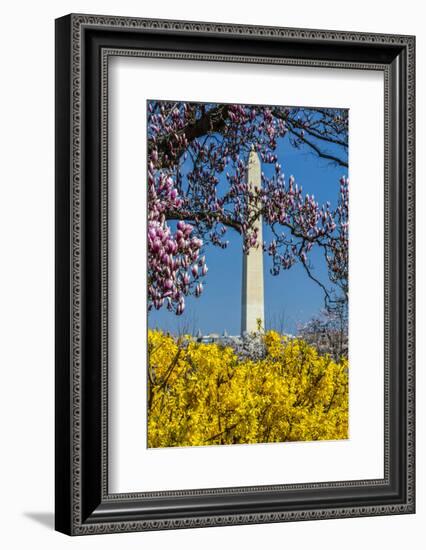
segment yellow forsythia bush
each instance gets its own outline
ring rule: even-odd
[[[336,364],[328,355],[320,356],[315,349],[299,339],[287,339],[272,330],[263,336],[267,352],[265,359],[240,361],[232,349],[218,344],[196,343],[188,337],[182,337],[178,340],[158,330],[149,330],[148,337],[149,367],[148,375],[148,447],[161,447],[338,439],[348,438],[348,361],[343,358]]]

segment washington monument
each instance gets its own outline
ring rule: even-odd
[[[242,292],[241,335],[245,332],[257,332],[259,329],[259,321],[264,328],[264,293],[262,231],[262,216],[260,215],[256,222],[254,227],[257,228],[258,244],[257,248],[250,248],[247,254],[243,253]],[[261,186],[261,169],[259,157],[252,147],[249,155],[247,171],[248,187],[253,192],[256,186],[259,190]]]

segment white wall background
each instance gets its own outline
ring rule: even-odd
[[[2,11],[1,53],[0,184],[0,247],[2,253],[0,277],[0,352],[2,377],[0,384],[0,543],[7,549],[28,548],[59,549],[71,546],[81,548],[205,548],[232,547],[235,543],[247,549],[267,546],[326,549],[355,549],[362,545],[372,548],[396,549],[406,546],[420,547],[426,515],[425,457],[426,379],[423,367],[426,348],[425,285],[425,218],[422,213],[426,205],[424,152],[426,145],[424,97],[426,93],[426,34],[421,2],[413,2],[357,0],[343,3],[339,0],[284,2],[246,0],[240,3],[221,0],[207,3],[194,0],[164,0],[148,3],[126,0],[86,0],[85,4],[64,0],[47,2],[16,2],[5,4]],[[418,160],[417,180],[418,228],[418,383],[418,515],[235,527],[89,537],[71,539],[53,531],[53,450],[54,240],[53,160],[54,144],[54,18],[70,12],[95,13],[348,30],[413,34],[417,34]]]

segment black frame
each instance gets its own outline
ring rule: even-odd
[[[414,168],[415,98],[414,94],[415,40],[413,36],[385,35],[179,21],[154,20],[72,14],[56,20],[56,427],[56,529],[71,535],[361,516],[414,513]],[[284,64],[381,70],[385,76],[385,361],[385,475],[383,479],[259,487],[236,487],[173,492],[109,494],[107,480],[107,268],[107,157],[105,148],[108,108],[106,88],[109,55],[120,55]]]

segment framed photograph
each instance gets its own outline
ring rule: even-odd
[[[71,14],[56,22],[56,530],[73,535],[415,513],[414,401],[414,297],[415,37],[404,36]]]

